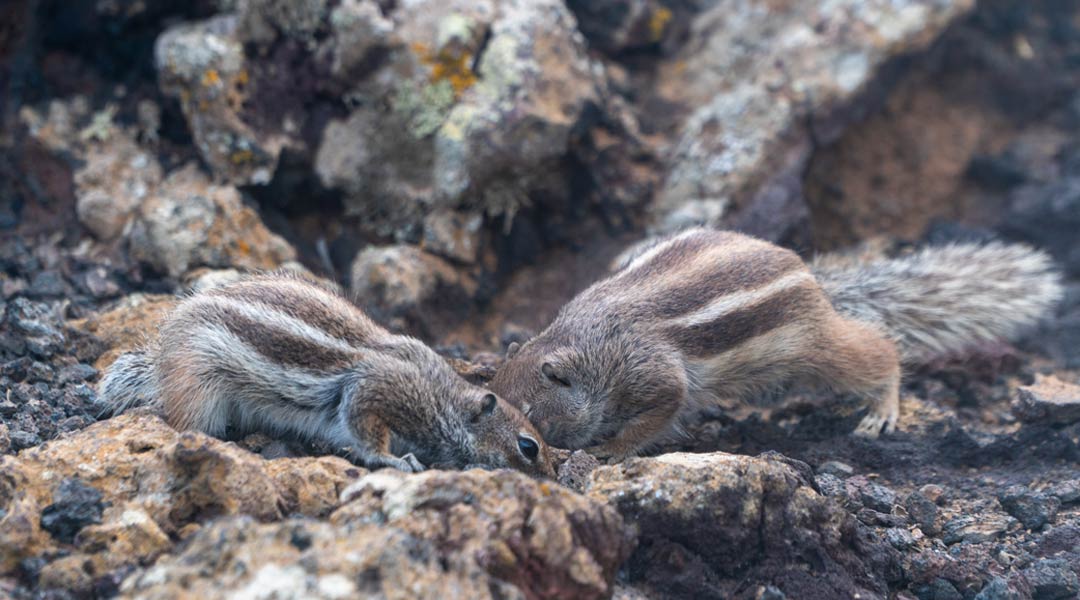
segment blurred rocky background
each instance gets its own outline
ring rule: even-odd
[[[164,0],[7,0],[0,4],[0,595],[18,598],[205,597],[730,598],[1065,599],[1080,596],[1080,2],[1065,0]],[[1051,251],[1070,279],[1069,295],[1054,319],[1017,346],[980,347],[972,356],[938,361],[908,376],[900,432],[872,442],[847,436],[860,417],[855,407],[802,394],[765,413],[703,413],[690,441],[657,456],[602,467],[578,453],[563,467],[559,485],[505,472],[373,472],[260,435],[230,443],[171,429],[151,414],[97,421],[94,383],[115,355],[149,336],[177,293],[230,280],[251,269],[300,268],[339,282],[383,325],[428,340],[471,377],[490,375],[506,346],[539,331],[563,302],[603,273],[611,256],[640,237],[696,224],[738,229],[810,254],[857,247],[899,254],[918,244],[997,238],[1031,243]]]

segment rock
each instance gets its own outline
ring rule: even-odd
[[[11,448],[11,440],[9,436],[9,431],[7,425],[0,420],[0,454],[7,454]]]
[[[393,324],[395,320],[402,320],[425,331],[430,325],[428,309],[437,304],[464,309],[478,289],[475,280],[446,261],[407,244],[382,247],[370,247],[360,252],[351,266],[351,292],[357,302],[377,320]]]
[[[14,451],[18,451],[38,445],[42,442],[42,438],[36,431],[22,430],[17,429],[9,432],[10,449]]]
[[[98,337],[108,350],[100,355],[93,366],[102,374],[120,353],[134,349],[152,337],[165,315],[176,305],[177,299],[170,295],[155,295],[133,294],[124,298],[109,311],[71,322],[73,327]]]
[[[1034,600],[1064,600],[1077,597],[1080,593],[1080,579],[1067,560],[1061,559],[1042,559],[1022,572],[1022,576],[1031,586]]]
[[[31,361],[25,373],[25,380],[30,383],[40,382],[47,383],[51,383],[54,379],[53,369],[47,364],[37,361]]]
[[[892,512],[892,508],[897,502],[896,494],[891,489],[870,480],[863,476],[856,476],[848,479],[846,483],[849,489],[849,494],[864,505],[878,512],[888,514]]]
[[[964,596],[956,588],[952,583],[945,579],[941,578],[937,578],[928,585],[918,589],[918,596],[919,600],[963,600]]]
[[[1059,499],[1062,504],[1070,504],[1080,501],[1080,479],[1070,480],[1058,483],[1051,487],[1048,491],[1049,494]]]
[[[584,490],[591,473],[600,466],[600,462],[593,456],[582,450],[577,450],[570,454],[566,461],[561,464],[558,469],[558,483],[579,492]]]
[[[672,31],[675,14],[665,3],[658,0],[568,0],[567,5],[574,12],[581,30],[591,46],[606,53],[612,54],[657,45]]]
[[[737,578],[741,585],[757,582],[784,582],[779,589],[787,594],[810,598],[818,595],[871,596],[884,594],[883,581],[895,575],[895,550],[867,536],[849,513],[813,490],[809,481],[799,471],[780,460],[723,454],[675,454],[646,459],[632,459],[615,466],[601,467],[593,472],[587,488],[588,496],[612,503],[627,520],[640,528],[642,545],[673,542],[700,556],[719,575]],[[808,563],[804,557],[810,555],[822,558]]]
[[[41,302],[36,302],[23,298],[16,298],[7,304],[6,318],[2,326],[6,328],[10,327],[15,334],[22,336],[27,351],[41,358],[48,358],[60,350],[66,340],[62,328],[62,321],[52,305]]]
[[[128,414],[95,424],[65,437],[20,453],[17,457],[0,456],[0,575],[9,573],[25,558],[45,554],[56,558],[60,549],[70,549],[64,540],[55,540],[42,530],[49,522],[42,508],[52,505],[58,527],[71,522],[84,525],[93,519],[70,519],[71,514],[82,515],[87,511],[75,510],[70,506],[91,507],[90,514],[97,512],[95,503],[81,496],[87,486],[101,493],[101,524],[85,526],[75,538],[79,551],[99,574],[151,558],[163,549],[163,539],[174,538],[209,519],[224,515],[248,515],[261,520],[277,520],[288,514],[322,517],[338,504],[338,497],[347,484],[364,471],[337,457],[281,459],[266,461],[231,444],[194,432],[178,433],[154,415]],[[78,477],[80,493],[53,494],[54,482]],[[69,562],[51,568],[50,575],[60,581],[75,581]],[[82,586],[94,583],[84,578],[76,581]]]
[[[130,251],[133,258],[145,262],[164,274],[177,278],[194,267],[237,267],[249,269],[271,269],[295,258],[295,252],[289,244],[266,228],[255,211],[241,201],[239,192],[234,188],[212,184],[192,163],[168,176],[154,194],[141,204],[130,234]]]
[[[962,542],[966,542],[975,544],[993,541],[999,538],[1014,525],[1018,524],[1017,520],[1010,516],[997,513],[988,513],[984,512],[977,516],[969,515],[964,515],[953,518],[944,524],[941,539],[945,544],[950,545]]]
[[[27,296],[34,298],[53,298],[67,295],[68,289],[62,275],[57,270],[43,270],[34,275],[26,292]]]
[[[822,474],[815,477],[815,481],[819,490],[823,495],[836,498],[842,503],[848,498],[846,485],[842,479],[830,474]]]
[[[108,240],[117,238],[140,205],[160,183],[163,177],[161,166],[152,153],[139,147],[131,135],[112,135],[107,140],[95,144],[85,154],[85,163],[76,170],[74,176],[77,214],[80,222],[99,239]]]
[[[511,597],[528,595],[537,598],[601,598],[611,596],[615,571],[633,548],[633,536],[612,508],[559,488],[508,471],[428,472],[413,476],[382,470],[363,477],[343,493],[344,505],[329,516],[329,522],[291,520],[262,526],[247,519],[224,519],[196,533],[179,556],[166,558],[124,584],[124,593],[152,597],[168,595],[182,590],[216,597],[239,595],[264,588],[295,597],[385,596],[389,598],[422,597]]]
[[[922,531],[925,535],[935,535],[940,529],[940,525],[938,521],[938,507],[927,495],[921,491],[915,491],[908,495],[904,501],[904,506],[910,518]]]
[[[937,484],[927,484],[919,488],[919,493],[938,506],[943,506],[948,503],[950,496],[948,490]]]
[[[439,210],[424,217],[424,230],[422,248],[427,251],[464,264],[474,264],[477,260],[480,247],[482,217],[478,214],[468,214],[447,210]]]
[[[358,223],[368,231],[400,240],[413,239],[428,212],[468,205],[467,222],[482,213],[511,216],[529,200],[530,192],[549,188],[549,174],[571,151],[572,134],[607,101],[603,70],[591,60],[572,15],[561,0],[418,1],[385,6],[373,1],[283,3],[277,0],[253,0],[237,3],[234,14],[168,28],[159,38],[154,52],[162,91],[180,100],[198,150],[218,179],[234,185],[268,183],[284,147],[312,155],[315,172],[324,185],[343,192],[347,214],[365,217]]]
[[[101,516],[104,509],[101,492],[74,477],[63,480],[53,493],[53,503],[43,508],[41,514],[41,527],[59,541],[70,544],[78,532],[88,525],[101,522]]]
[[[181,24],[168,29],[156,40],[154,56],[162,92],[179,100],[200,154],[218,177],[232,184],[266,184],[271,180],[281,149],[287,141],[285,135],[257,130],[244,121],[239,113],[251,90],[251,74],[245,61],[243,45],[236,35],[237,16],[219,16],[203,22]]]
[[[75,283],[80,291],[96,299],[112,298],[118,296],[122,290],[115,277],[105,268],[101,266],[93,266],[75,275]]]
[[[1040,556],[1052,556],[1064,553],[1080,554],[1080,524],[1064,524],[1050,529],[1037,540],[1037,549],[1036,554]]]
[[[772,221],[805,219],[805,209],[799,209],[801,190],[798,181],[814,145],[831,140],[861,113],[850,106],[860,99],[885,60],[927,46],[941,31],[975,4],[969,0],[946,1],[914,0],[869,5],[853,0],[834,3],[713,3],[693,19],[689,41],[660,70],[656,84],[657,104],[666,108],[664,123],[678,131],[665,158],[669,173],[652,210],[656,230],[670,231],[694,221],[715,225],[731,213],[731,208],[748,202],[752,191],[780,180],[795,183],[785,194],[795,196],[796,202],[778,201],[796,208],[788,215],[775,215]]]
[[[1033,530],[1039,529],[1055,517],[1061,504],[1061,500],[1052,495],[1035,492],[1021,486],[1012,486],[998,496],[999,502],[1004,510],[1021,522],[1025,528]]]
[[[1037,375],[1034,385],[1019,387],[1012,408],[1015,415],[1024,422],[1035,423],[1069,424],[1080,420],[1080,386],[1063,381],[1054,376]]]
[[[1016,590],[1010,587],[1008,582],[1004,579],[1000,577],[995,577],[975,596],[975,600],[1022,600],[1023,596]]]
[[[845,463],[837,461],[827,461],[818,467],[817,473],[822,474],[828,474],[842,479],[854,475],[854,468]]]
[[[90,365],[82,363],[79,363],[62,368],[58,377],[61,384],[72,383],[76,383],[93,379],[98,376],[98,370]]]
[[[885,530],[885,538],[888,543],[898,550],[906,550],[916,544],[916,539],[908,530],[901,527],[893,527]]]

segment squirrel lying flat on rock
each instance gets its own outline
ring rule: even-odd
[[[916,362],[940,353],[961,350],[976,342],[1011,337],[1046,314],[1061,296],[1061,286],[1048,256],[1022,245],[960,245],[926,249],[906,258],[865,262],[823,261],[809,268],[795,253],[758,239],[732,232],[692,229],[664,239],[640,245],[624,255],[613,275],[592,285],[563,307],[549,327],[523,345],[508,348],[507,360],[490,384],[491,389],[522,409],[551,444],[568,449],[583,448],[602,457],[622,458],[678,432],[683,418],[705,406],[727,400],[749,400],[767,388],[803,379],[862,396],[870,402],[870,411],[855,431],[869,438],[893,429],[898,418],[901,362]]]
[[[158,340],[145,350],[123,354],[107,371],[100,385],[100,398],[115,414],[148,400],[156,405],[174,428],[193,429],[221,437],[229,429],[289,434],[347,449],[352,457],[370,468],[391,466],[406,471],[419,471],[428,466],[464,467],[472,465],[515,468],[535,476],[554,477],[553,458],[543,439],[518,410],[489,391],[465,381],[442,358],[420,341],[383,330],[331,286],[291,274],[277,273],[252,277],[195,294],[182,301],[163,323]]]

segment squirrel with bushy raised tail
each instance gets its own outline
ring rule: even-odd
[[[536,476],[554,478],[553,456],[542,438],[518,410],[488,390],[465,381],[434,351],[415,338],[392,334],[377,325],[331,285],[293,274],[277,273],[252,277],[188,296],[166,318],[156,342],[142,350],[121,355],[108,369],[100,386],[100,398],[115,414],[148,400],[162,412],[169,423],[180,430],[198,430],[221,437],[229,430],[288,434],[346,449],[352,458],[370,468],[391,467],[414,473],[429,466],[514,468]]]
[[[1012,337],[1047,314],[1063,293],[1058,277],[1047,255],[1022,245],[968,244],[928,248],[902,258],[861,261],[825,259],[808,266],[795,253],[758,239],[733,232],[697,228],[635,247],[618,259],[616,271],[572,299],[545,330],[521,346],[513,344],[489,388],[520,408],[549,443],[562,448],[587,450],[603,458],[628,457],[679,432],[684,418],[706,406],[733,400],[751,401],[768,388],[795,381],[818,383],[866,398],[871,408],[854,432],[871,438],[893,430],[898,419],[901,366],[970,347],[979,342]]]

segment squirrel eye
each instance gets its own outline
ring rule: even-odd
[[[521,434],[518,438],[518,446],[519,450],[524,457],[531,461],[535,461],[539,453],[539,446],[537,442],[531,438]]]
[[[570,387],[570,382],[557,374],[555,368],[551,363],[546,362],[542,364],[541,369],[542,374],[547,378],[564,387]]]

